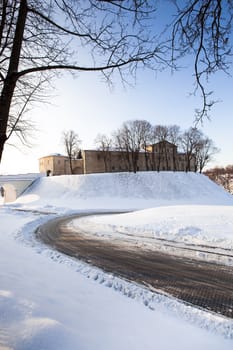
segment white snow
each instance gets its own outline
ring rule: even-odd
[[[137,211],[130,213],[113,215],[88,217],[72,220],[69,226],[77,228],[90,233],[101,235],[106,234],[110,235],[125,234],[134,236],[134,238],[141,237],[147,237],[160,238],[173,241],[198,245],[203,245],[233,250],[233,210],[232,206],[223,206],[191,205],[187,206],[182,205],[178,206],[166,206]]]
[[[132,238],[165,237],[179,242],[206,243],[224,248],[233,242],[233,197],[202,175],[177,173],[150,173],[122,174],[85,175],[42,178],[14,203],[0,208],[0,344],[0,349],[32,350],[53,349],[89,349],[130,349],[134,350],[151,349],[167,350],[185,349],[226,350],[232,348],[233,330],[232,320],[185,305],[175,299],[149,291],[135,284],[129,283],[81,262],[64,256],[36,241],[33,235],[35,228],[58,214],[95,210],[124,210],[137,209],[137,212],[81,219],[70,225],[81,225],[94,234],[130,234]],[[37,210],[42,212],[25,211],[23,210]]]
[[[170,172],[162,172],[158,173],[152,172],[136,173],[95,174],[74,176],[64,176],[46,177],[39,179],[35,185],[24,195],[16,201],[25,208],[43,208],[59,210],[63,207],[65,209],[117,209],[142,209],[160,206],[171,205],[184,205],[188,204],[213,205],[233,205],[233,197],[222,188],[209,180],[206,176],[194,173]]]

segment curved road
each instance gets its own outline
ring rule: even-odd
[[[154,291],[161,290],[177,298],[201,308],[207,309],[233,319],[233,267],[205,262],[169,255],[160,251],[151,250],[137,245],[136,241],[130,240],[126,241],[118,239],[112,239],[88,235],[82,232],[76,232],[65,225],[73,218],[84,216],[84,213],[76,216],[55,219],[39,227],[36,232],[37,238],[61,252],[89,263],[102,269],[107,272],[141,284]]]

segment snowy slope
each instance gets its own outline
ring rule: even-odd
[[[188,204],[233,205],[233,197],[220,187],[203,175],[194,173],[172,172],[141,172],[136,174],[130,173],[96,174],[84,175],[62,176],[42,178],[21,197],[17,201],[17,203],[32,207],[60,207],[74,209],[91,209],[95,208],[110,209],[123,209],[134,208],[136,209],[154,207],[163,205]]]
[[[0,207],[0,282],[0,349],[15,350],[72,349],[91,350],[95,349],[108,350],[155,350],[182,350],[186,349],[227,350],[232,348],[233,330],[232,320],[185,305],[172,298],[148,291],[138,285],[132,284],[99,270],[80,261],[71,259],[36,241],[33,232],[40,224],[55,216],[42,213],[71,213],[75,210],[87,211],[91,209],[145,209],[137,212],[108,217],[90,218],[90,222],[82,223],[95,233],[107,231],[125,230],[133,236],[138,233],[147,235],[149,230],[155,236],[166,234],[176,236],[175,239],[203,238],[202,232],[209,232],[209,237],[214,227],[216,236],[222,225],[227,229],[227,237],[222,230],[218,239],[231,241],[231,232],[233,232],[233,197],[202,175],[191,173],[148,173],[131,174],[125,173],[52,177],[39,179],[27,192],[14,203]],[[19,211],[14,209],[36,209],[42,212]],[[203,231],[196,231],[197,226]]]

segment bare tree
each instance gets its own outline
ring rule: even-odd
[[[177,13],[173,26],[172,37],[172,58],[181,58],[185,56],[190,55],[194,57],[194,72],[196,84],[195,91],[200,91],[202,96],[203,103],[201,108],[196,110],[196,121],[202,121],[204,117],[208,116],[209,110],[215,101],[211,99],[212,92],[207,92],[205,84],[211,74],[221,70],[228,73],[230,64],[232,40],[231,29],[232,31],[233,4],[233,0],[192,0],[186,1],[172,0],[172,3],[176,5]]]
[[[177,169],[178,164],[177,163],[177,159],[176,155],[177,149],[180,145],[181,141],[181,131],[179,126],[177,125],[171,125],[167,127],[169,131],[168,140],[177,147],[175,147],[172,148],[173,166],[174,171],[178,170]]]
[[[225,167],[215,167],[207,170],[203,173],[207,176],[212,180],[223,187],[229,192],[232,194],[233,194],[233,165],[229,165]]]
[[[68,131],[64,131],[62,135],[62,141],[64,145],[66,153],[69,159],[69,162],[71,174],[73,174],[73,166],[72,162],[73,160],[78,158],[80,151],[80,147],[81,141],[79,138],[78,134],[73,131],[74,130],[70,130]]]
[[[192,127],[185,131],[181,137],[181,144],[186,156],[186,171],[190,171],[192,167],[191,162],[194,164],[195,171],[199,171],[201,173],[204,167],[211,161],[213,157],[219,150],[214,144],[214,143],[211,139],[204,135],[202,131],[196,128]]]
[[[183,133],[181,143],[182,147],[186,157],[186,171],[191,171],[191,164],[192,160],[196,163],[195,156],[195,152],[199,144],[203,134],[202,133],[199,129],[192,127]],[[196,172],[197,170],[197,164],[196,166]]]
[[[200,139],[195,148],[195,166],[197,171],[202,172],[204,167],[212,160],[214,155],[218,152],[219,152],[219,149],[216,147],[215,146],[213,141],[207,137],[204,137]]]
[[[140,134],[139,136],[141,140],[141,147],[144,151],[145,157],[146,171],[150,170],[150,154],[148,151],[148,147],[150,143],[151,139],[152,126],[148,121],[144,120],[140,120],[139,122],[140,128]]]
[[[56,73],[66,70],[73,72],[101,72],[105,79],[109,82],[113,72],[117,71],[124,82],[129,73],[134,75],[138,67],[149,67],[157,70],[168,63],[165,57],[168,47],[166,43],[158,44],[158,39],[152,35],[146,24],[150,24],[150,16],[155,10],[155,1],[143,0],[81,0],[77,1],[69,0],[0,0],[0,161],[5,142],[16,128],[22,115],[23,107],[25,101],[29,102],[35,95],[37,87],[42,88],[43,83],[47,84]],[[11,115],[13,115],[17,123],[10,121]]]
[[[150,129],[150,123],[144,120],[129,120],[131,121],[124,122],[121,128],[116,132],[114,134],[115,143],[120,150],[124,152],[129,171],[138,172],[138,166],[139,152],[144,148],[145,150],[145,145],[147,145],[147,138],[149,141]]]
[[[113,139],[103,134],[98,134],[95,140],[95,142],[98,147],[98,149],[102,151],[104,161],[105,169],[106,172],[111,171],[112,168],[111,163],[111,153],[113,145]]]
[[[124,165],[125,169],[127,169],[127,171],[132,171],[132,166],[131,162],[130,153],[127,141],[127,138],[123,133],[121,128],[118,129],[112,133],[114,148],[117,150],[115,151],[119,151],[119,156]]]
[[[156,142],[165,141],[168,139],[169,134],[169,130],[168,126],[162,125],[156,125],[154,128],[155,138],[158,141]]]
[[[154,127],[154,133],[153,137],[156,142],[159,142],[159,146],[158,150],[159,150],[158,154],[156,155],[158,159],[156,161],[157,167],[157,171],[161,170],[160,169],[160,166],[164,156],[166,164],[166,168],[168,168],[168,159],[166,143],[163,141],[167,141],[167,140],[169,136],[169,130],[168,126],[161,125],[157,125],[155,126]]]

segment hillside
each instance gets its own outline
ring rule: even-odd
[[[26,206],[45,207],[49,208],[56,207],[60,207],[70,209],[120,209],[134,209],[154,207],[164,205],[196,204],[209,205],[233,205],[233,197],[219,186],[214,183],[205,176],[197,173],[169,172],[141,172],[136,174],[130,173],[92,174],[88,175],[58,176],[41,178],[18,199],[16,203]]]

